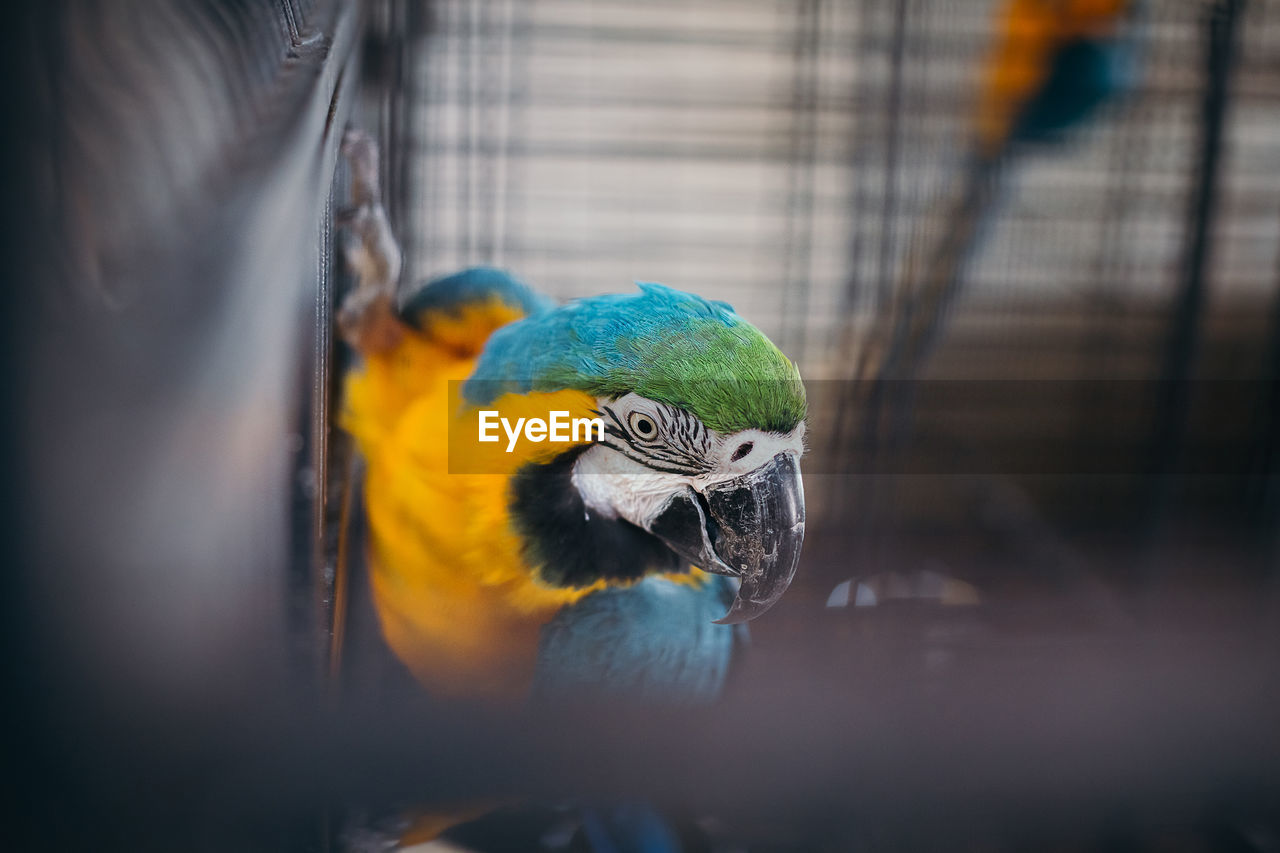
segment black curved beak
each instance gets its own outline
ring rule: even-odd
[[[780,453],[765,465],[743,476],[708,488],[703,495],[689,488],[676,494],[648,526],[649,531],[663,540],[673,551],[706,571],[738,577],[741,581],[739,591],[727,614],[717,623],[732,624],[751,620],[770,609],[787,589],[795,573],[802,546],[805,525],[803,488],[797,457],[792,453]]]

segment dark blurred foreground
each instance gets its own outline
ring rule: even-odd
[[[32,732],[56,746],[57,766],[27,780],[44,807],[27,815],[49,848],[250,850],[319,849],[325,820],[354,805],[449,804],[531,796],[546,803],[569,797],[641,795],[666,808],[716,817],[720,835],[753,849],[1041,849],[1274,850],[1279,789],[1274,619],[1237,601],[1179,608],[1177,623],[1114,630],[1081,625],[1048,608],[927,618],[906,608],[855,621],[840,613],[805,617],[803,630],[788,613],[758,639],[772,649],[748,665],[730,699],[712,709],[669,711],[586,704],[501,716],[474,709],[429,707],[406,694],[324,713],[324,704],[287,705],[269,690],[225,695],[221,706],[166,712],[114,702],[112,711],[57,717]]]
[[[1277,487],[1280,337],[1275,277],[1202,324],[1186,299],[1062,321],[1053,304],[992,344],[976,311],[936,356],[930,380],[890,386],[877,411],[847,375],[814,385],[807,482],[815,518],[799,580],[776,610],[752,625],[752,643],[722,704],[678,711],[587,704],[513,712],[428,705],[387,660],[359,595],[358,547],[339,538],[354,469],[330,416],[341,354],[330,344],[331,312],[344,281],[332,264],[331,211],[345,189],[336,143],[350,118],[387,140],[392,219],[411,220],[413,59],[428,21],[417,3],[240,2],[235,4],[66,0],[17,12],[4,34],[8,106],[4,395],[5,672],[5,850],[332,850],[347,813],[479,800],[634,795],[714,821],[724,849],[1280,851],[1280,491]],[[1191,202],[1214,173],[1188,157],[1185,239],[1214,234],[1209,212]],[[1062,375],[1061,339],[1112,356],[1102,376]],[[1212,82],[1196,75],[1179,107],[1198,117]],[[994,362],[1028,368],[1033,380],[991,382]],[[1252,66],[1253,82],[1275,79],[1274,61]],[[889,3],[868,16],[895,32]],[[889,50],[868,28],[864,48]],[[1197,369],[1180,370],[1185,346]]]

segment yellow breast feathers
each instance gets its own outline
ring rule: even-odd
[[[480,346],[491,330],[521,315],[496,299],[489,303],[465,306],[456,314],[426,318],[424,333],[409,332],[391,352],[369,356],[361,370],[348,376],[342,424],[355,437],[366,462],[365,500],[370,532],[369,560],[374,602],[387,643],[420,681],[439,694],[497,698],[523,695],[529,689],[540,627],[560,609],[599,587],[572,589],[546,587],[535,580],[521,556],[521,543],[511,527],[507,508],[509,475],[524,463],[565,451],[570,446],[520,442],[511,454],[506,443],[478,444],[478,411],[460,400],[460,382],[472,373]],[[552,394],[507,395],[488,407],[511,419],[555,409],[590,418],[594,401],[579,391],[563,391]]]

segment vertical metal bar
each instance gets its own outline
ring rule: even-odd
[[[1254,468],[1259,478],[1259,526],[1264,538],[1263,547],[1267,549],[1268,559],[1267,571],[1273,605],[1280,604],[1280,253],[1278,253],[1276,283],[1273,295],[1271,326],[1262,373],[1264,392],[1253,454]]]
[[[326,513],[329,463],[330,382],[333,374],[331,333],[333,294],[331,271],[331,195],[316,232],[315,276],[298,367],[300,395],[296,430],[293,436],[292,531],[288,626],[292,655],[296,658],[300,692],[316,696],[326,679],[333,621],[333,586],[328,564],[330,524]]]
[[[307,26],[307,11],[298,0],[279,0],[280,16],[284,21],[288,34],[291,46],[295,49],[299,48],[308,43],[313,43],[320,34]]]
[[[405,261],[403,278],[412,280],[418,266],[420,235],[425,229],[420,206],[415,203],[420,197],[419,171],[415,166],[421,154],[414,146],[422,141],[416,138],[419,93],[416,78],[419,71],[413,48],[422,38],[424,9],[420,0],[386,0],[378,6],[381,49],[390,53],[384,60],[393,71],[384,79],[388,91],[382,92],[379,105],[379,135],[384,201],[393,230],[399,236]]]
[[[853,325],[852,319],[860,303],[861,270],[868,196],[866,179],[870,134],[865,132],[863,109],[870,101],[870,85],[864,65],[874,42],[865,11],[859,16],[859,37],[854,49],[859,60],[855,65],[857,82],[851,94],[853,130],[850,151],[850,166],[853,189],[849,203],[851,216],[848,255],[848,274],[843,294],[843,307],[846,320],[842,334],[851,334]],[[851,348],[844,345],[849,341],[842,341],[840,354],[852,356]]]
[[[418,257],[418,245],[422,239],[415,228],[410,226],[416,208],[417,164],[420,154],[412,147],[420,111],[418,92],[415,46],[421,43],[423,24],[419,18],[426,13],[420,0],[395,0],[397,34],[396,88],[389,98],[389,110],[393,133],[386,143],[394,149],[395,170],[392,174],[397,183],[394,202],[397,208],[390,224],[403,241],[406,236],[412,241],[411,250],[404,255],[409,258]],[[409,280],[415,272],[409,269]]]
[[[528,155],[526,143],[528,102],[530,97],[529,68],[533,49],[531,19],[535,8],[533,0],[511,0],[507,33],[509,64],[506,91],[506,122],[500,159],[504,167],[502,196],[499,212],[502,218],[496,227],[500,237],[498,262],[517,265],[510,259],[524,244],[524,220],[516,214],[521,209],[526,162]]]
[[[298,13],[294,6],[294,0],[279,0],[280,4],[281,12],[286,24],[292,44],[296,47],[300,43],[301,27]]]
[[[891,317],[895,297],[892,259],[897,250],[898,180],[903,100],[904,64],[909,0],[894,3],[894,23],[892,32],[885,146],[885,174],[880,219],[880,248],[876,268],[876,310],[881,316]],[[882,535],[886,507],[892,502],[894,478],[890,475],[860,478],[859,517],[862,528],[862,545],[868,564],[875,565],[883,562],[889,539]],[[865,399],[865,413],[861,419],[863,426],[856,438],[860,456],[877,475],[888,474],[889,461],[886,457],[894,452],[879,434],[881,414],[888,403],[881,382],[873,385],[873,393]]]
[[[334,380],[333,349],[332,339],[334,294],[332,270],[333,248],[332,233],[333,191],[332,184],[319,228],[317,272],[312,413],[311,462],[315,492],[313,507],[313,529],[311,563],[314,593],[314,609],[319,630],[317,634],[321,647],[316,655],[321,683],[332,687],[335,662],[332,656],[336,647],[333,639],[341,630],[341,617],[335,605],[340,599],[340,591],[336,588],[329,539],[333,529],[328,516],[331,402],[330,386]],[[325,808],[319,816],[317,843],[324,852],[330,848],[333,815]],[[300,850],[316,847],[299,844]]]
[[[315,306],[310,444],[312,480],[314,484],[314,496],[312,508],[312,537],[311,568],[314,587],[316,619],[326,640],[332,628],[332,611],[333,591],[328,562],[326,505],[328,492],[329,428],[331,422],[330,389],[333,368],[332,359],[333,292],[331,271],[332,191],[320,225]],[[321,672],[327,672],[327,655],[320,654]]]
[[[857,81],[851,94],[853,129],[850,157],[852,188],[849,204],[850,211],[847,277],[843,293],[842,312],[835,347],[836,357],[840,364],[855,365],[857,357],[857,314],[864,302],[862,270],[870,201],[868,178],[872,135],[864,130],[864,121],[871,101],[873,86],[866,68],[875,40],[866,5],[859,5],[859,36],[855,49]],[[856,432],[852,383],[847,381],[838,386],[828,452],[832,471],[844,472],[850,468],[851,451],[849,445]],[[845,477],[832,477],[827,510],[832,518],[842,518],[848,504]]]
[[[887,115],[884,168],[885,172],[881,211],[880,248],[877,264],[877,309],[886,311],[893,301],[892,259],[896,252],[896,223],[898,196],[898,164],[901,144],[900,131],[903,100],[903,70],[905,51],[907,17],[910,0],[900,0],[894,3],[894,25],[891,43],[890,76],[886,107]]]
[[[406,181],[412,180],[412,187],[403,189],[405,211],[397,230],[407,259],[415,259],[406,281],[413,281],[425,272],[421,265],[431,268],[433,252],[439,248],[440,212],[434,205],[440,186],[443,129],[437,119],[444,96],[443,70],[444,50],[414,50],[415,46],[429,46],[429,41],[418,37],[404,52],[405,80],[412,82],[411,88],[395,100],[394,111],[402,115],[403,132],[399,139],[407,157],[416,158],[416,168],[407,170]],[[444,4],[432,4],[432,29],[442,28]],[[411,28],[425,29],[424,25],[409,21]],[[419,74],[427,77],[419,89]]]
[[[456,84],[458,132],[454,147],[456,181],[453,218],[456,222],[455,249],[458,265],[465,265],[470,257],[473,236],[472,221],[472,188],[474,179],[475,105],[471,60],[474,49],[472,21],[476,16],[475,0],[461,0],[455,29],[447,36],[457,45],[456,64]]]
[[[887,321],[893,304],[891,265],[896,248],[897,180],[903,98],[903,72],[909,0],[893,3],[893,27],[890,38],[889,83],[885,101],[884,166],[873,289],[874,301],[872,308],[879,322]],[[838,471],[848,471],[852,459],[871,460],[876,451],[875,437],[858,425],[876,422],[876,416],[859,417],[879,409],[879,398],[859,400],[854,380],[860,356],[855,345],[852,319],[847,319],[840,355],[847,360],[850,371],[847,382],[840,392],[833,430],[832,463]],[[854,235],[850,249],[850,278],[846,290],[846,309],[853,309],[862,251],[861,238],[866,217],[867,192],[860,176],[864,169],[858,169],[854,179],[860,182],[855,199]],[[868,504],[858,514],[870,528],[870,505],[875,502],[874,487],[877,478],[863,477],[859,501]],[[841,513],[848,507],[842,477],[834,481],[839,492],[832,496],[832,513]],[[862,40],[863,52],[868,54],[877,40],[871,35],[872,23],[864,18],[865,36]],[[855,98],[856,106],[869,108],[871,103],[868,91]],[[864,403],[864,412],[853,411],[857,402]],[[855,152],[861,166],[867,160]]]
[[[480,87],[482,118],[479,148],[482,158],[478,193],[480,208],[477,218],[479,223],[478,262],[490,265],[497,265],[502,196],[505,189],[506,143],[508,108],[500,94],[510,86],[510,34],[511,10],[509,0],[486,0],[483,5],[481,28],[484,55],[480,62],[482,73]]]
[[[818,73],[821,31],[820,22],[821,0],[802,0],[796,7],[796,19],[792,43],[792,83],[787,202],[787,225],[784,240],[784,257],[782,315],[782,345],[798,361],[803,361],[806,338],[809,281],[811,268],[814,195],[814,170],[816,157]]]
[[[1235,57],[1235,35],[1244,0],[1214,0],[1205,10],[1205,87],[1202,101],[1198,167],[1187,213],[1187,239],[1183,273],[1175,303],[1163,361],[1149,462],[1151,490],[1148,532],[1157,537],[1170,511],[1177,467],[1186,435],[1190,401],[1190,385],[1201,338],[1201,317],[1205,306],[1213,224],[1215,219],[1224,123],[1230,93],[1228,84]]]
[[[389,220],[393,228],[400,227],[401,232],[406,232],[404,225],[408,212],[409,183],[405,170],[406,154],[403,144],[406,134],[404,110],[399,109],[399,99],[404,97],[404,88],[413,74],[406,66],[402,38],[397,31],[402,29],[405,0],[386,0],[380,5],[381,17],[380,43],[392,55],[386,59],[392,70],[385,80],[392,90],[383,94],[381,108],[381,126],[379,130],[380,160],[383,165],[383,173],[380,178]],[[411,256],[411,249],[401,245],[406,258]]]
[[[467,105],[466,181],[465,210],[466,252],[461,260],[468,265],[476,261],[479,248],[481,182],[484,170],[484,142],[481,122],[484,106],[482,74],[479,59],[484,36],[482,12],[486,0],[468,0],[468,27],[466,55],[465,86]]]

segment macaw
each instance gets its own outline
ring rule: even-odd
[[[478,267],[429,283],[403,306],[407,332],[387,352],[367,353],[362,366],[347,378],[343,419],[366,461],[365,501],[371,539],[369,558],[374,602],[387,644],[422,683],[437,695],[506,698],[571,686],[687,698],[714,697],[724,677],[734,624],[760,615],[779,599],[795,572],[805,527],[799,460],[803,449],[807,400],[796,368],[766,337],[727,306],[656,284],[641,284],[638,294],[596,296],[555,307],[503,271]],[[458,454],[472,452],[480,410],[512,421],[552,410],[576,418],[603,418],[605,430],[562,443],[523,441],[505,453],[506,437],[493,449],[496,468],[473,472]]]
[[[990,157],[1012,142],[1048,141],[1089,119],[1102,104],[1134,86],[1136,76],[1137,28],[1133,18],[1139,4],[1136,0],[1007,0],[999,12],[997,34],[983,68],[976,131],[979,148]]]
[[[724,683],[739,624],[765,613],[784,594],[796,571],[806,523],[799,459],[804,452],[806,396],[796,365],[729,305],[653,283],[639,284],[637,293],[594,296],[556,305],[501,269],[473,268],[428,283],[392,310],[384,264],[363,257],[388,241],[382,225],[354,245],[360,282],[344,306],[340,330],[362,358],[345,379],[341,419],[365,461],[364,490],[372,600],[386,645],[434,697],[503,702],[589,691],[650,702],[702,703],[715,699]],[[662,835],[663,827],[646,808],[618,804],[584,814],[584,830],[592,832]],[[491,443],[480,441],[483,423],[517,424],[556,413],[599,426],[558,440],[518,429]],[[349,156],[368,156],[355,144],[343,146]],[[356,221],[385,223],[386,216],[360,216]]]
[[[980,75],[977,103],[963,175],[946,203],[945,228],[928,257],[908,268],[893,305],[886,305],[880,327],[866,344],[856,374],[861,379],[908,378],[938,340],[943,319],[963,286],[963,267],[975,248],[999,200],[1001,186],[1016,155],[1028,145],[1058,142],[1094,117],[1101,106],[1133,88],[1137,82],[1141,0],[1008,0],[998,7],[994,37]]]

